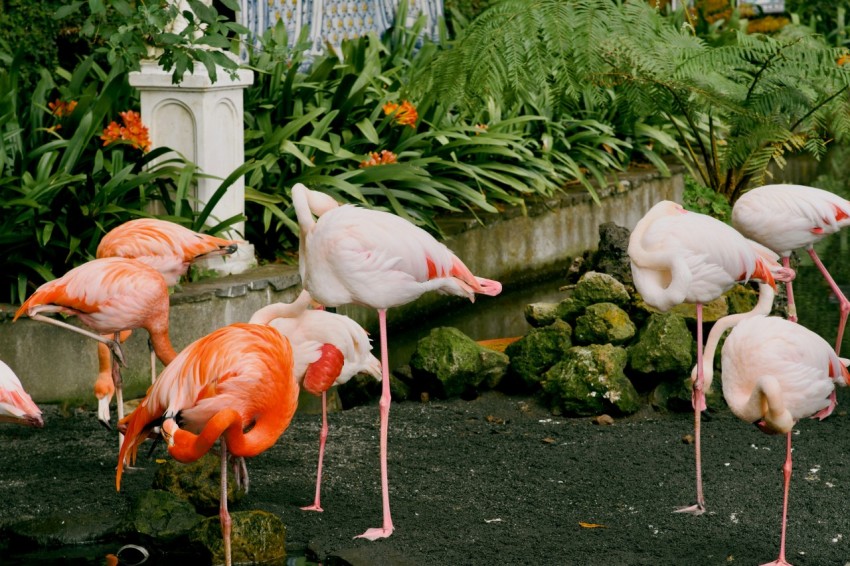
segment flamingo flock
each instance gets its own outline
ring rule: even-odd
[[[109,404],[114,392],[122,441],[119,445],[115,484],[120,491],[121,478],[147,437],[162,437],[171,456],[181,462],[193,462],[218,445],[221,467],[220,518],[226,564],[231,565],[231,522],[227,501],[227,467],[232,456],[239,483],[248,488],[246,458],[257,456],[275,444],[292,422],[301,389],[323,398],[314,501],[301,509],[320,513],[324,450],[328,436],[327,391],[361,372],[381,381],[379,455],[382,522],[354,537],[373,541],[391,536],[394,530],[389,497],[388,434],[391,404],[386,311],[433,291],[474,300],[477,295],[496,296],[502,289],[501,283],[475,275],[453,252],[422,229],[392,214],[345,204],[299,183],[292,187],[292,202],[300,231],[299,268],[303,290],[292,303],[274,303],[258,309],[248,322],[231,324],[199,338],[178,352],[170,340],[168,291],[197,259],[234,253],[240,242],[207,236],[160,219],[132,220],[104,236],[95,258],[35,290],[15,313],[89,337],[98,343],[100,371],[95,385],[99,419],[109,427]],[[695,445],[696,501],[674,511],[700,515],[707,510],[701,474],[701,415],[714,375],[714,357],[725,333],[731,330],[721,349],[722,391],[732,414],[768,433],[786,435],[780,548],[777,560],[764,566],[787,566],[785,543],[791,466],[791,433],[800,418],[826,419],[835,409],[835,387],[850,384],[847,361],[838,356],[850,305],[812,247],[816,242],[850,224],[850,203],[823,190],[794,185],[771,185],[751,190],[734,205],[732,226],[668,201],[658,202],[634,227],[628,248],[635,288],[647,305],[663,312],[682,303],[695,304],[697,324],[697,360],[691,374]],[[789,254],[804,247],[839,299],[841,318],[834,347],[796,322]],[[128,363],[121,345],[131,330],[144,328],[150,336],[152,384],[134,412],[124,416],[121,367]],[[0,421],[43,427],[42,415],[12,370],[0,361]],[[738,283],[759,283],[759,301],[752,311],[720,318],[703,341],[702,308]],[[374,308],[378,314],[380,358],[373,355],[370,338],[362,327],[350,318],[324,309],[351,304]],[[789,302],[789,320],[771,315],[777,282],[785,283]],[[88,330],[47,315],[76,316]],[[155,357],[165,366],[157,378]]]

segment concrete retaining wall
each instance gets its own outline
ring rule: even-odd
[[[516,209],[500,216],[485,218],[485,227],[470,219],[449,218],[442,223],[447,235],[446,244],[478,275],[499,280],[509,287],[565,270],[567,261],[597,247],[599,225],[608,221],[631,228],[653,204],[662,199],[681,201],[684,179],[679,171],[667,179],[653,171],[621,176],[620,182],[600,191],[601,205],[596,205],[583,189],[577,188],[555,198],[529,206],[527,215]],[[90,340],[52,326],[23,319],[11,323],[14,307],[0,304],[0,357],[15,370],[25,387],[37,402],[93,402],[92,386],[97,373],[96,345]],[[296,267],[271,265],[258,268],[247,273],[185,285],[171,296],[171,328],[173,345],[179,350],[192,341],[224,325],[247,320],[255,310],[273,301],[290,301],[298,294],[300,281]],[[129,367],[124,370],[126,398],[142,395],[150,383],[146,333],[140,330],[130,338],[125,349]],[[432,294],[407,307],[390,310],[390,325],[417,316],[421,312],[449,305],[454,298],[445,298]],[[375,327],[375,313],[358,306],[338,309],[369,327]]]

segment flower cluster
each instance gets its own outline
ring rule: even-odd
[[[149,138],[148,128],[142,123],[140,114],[133,111],[127,111],[119,113],[124,124],[122,127],[117,122],[113,121],[103,130],[103,134],[99,137],[104,141],[104,146],[120,141],[124,141],[146,153],[151,147],[151,142]]]
[[[58,118],[62,118],[68,116],[73,112],[77,105],[77,101],[71,101],[67,102],[57,99],[54,101],[48,103],[48,107],[53,115]]]
[[[361,162],[359,167],[362,168],[379,165],[389,164],[397,162],[397,155],[390,151],[386,150],[382,150],[380,153],[376,152],[371,152],[368,154],[370,158],[367,160]]]
[[[395,103],[389,102],[383,106],[383,110],[386,115],[394,114],[395,122],[400,125],[407,125],[415,129],[415,125],[418,118],[418,114],[416,109],[409,101],[405,100],[401,105]]]

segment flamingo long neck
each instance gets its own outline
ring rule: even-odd
[[[151,332],[150,335],[152,345],[158,359],[166,366],[172,362],[178,354],[171,343],[167,327],[164,331],[158,332]]]
[[[273,303],[256,311],[252,316],[249,322],[253,324],[268,324],[276,318],[296,318],[306,311],[312,300],[308,292],[304,289],[294,302],[290,303]]]
[[[747,401],[739,407],[733,407],[733,411],[742,418],[751,422],[763,419],[759,426],[764,432],[773,433],[789,433],[796,422],[785,406],[781,385],[777,379],[770,375],[762,375],[757,381]]]
[[[643,245],[643,240],[647,231],[655,221],[659,219],[660,215],[648,215],[638,222],[630,237],[627,252],[634,266],[643,269],[669,272],[670,280],[666,287],[662,288],[653,286],[641,289],[640,292],[646,302],[652,305],[673,305],[684,302],[692,278],[692,274],[685,260],[677,251],[665,249],[655,250],[648,250]]]
[[[775,295],[774,288],[770,284],[763,283],[759,285],[759,297],[756,306],[748,312],[725,316],[715,322],[706,340],[703,357],[704,389],[709,390],[713,379],[714,359],[718,345],[724,333],[746,319],[759,315],[769,315],[772,309]],[[697,368],[695,366],[692,371],[692,377],[696,375]]]
[[[177,429],[173,435],[173,443],[168,449],[170,454],[180,462],[193,462],[208,452],[218,438],[224,435],[230,452],[235,456],[250,457],[258,454],[272,446],[291,420],[295,410],[295,403],[290,407],[284,407],[263,413],[248,432],[243,432],[243,423],[241,415],[235,409],[224,409],[215,414],[206,424],[200,434],[196,435],[183,429]]]

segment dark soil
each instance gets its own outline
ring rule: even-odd
[[[725,411],[711,415],[704,425],[704,475],[709,512],[698,517],[670,513],[675,506],[693,502],[693,446],[682,441],[693,425],[689,414],[658,414],[648,410],[605,427],[588,420],[553,417],[533,399],[488,393],[478,399],[393,404],[390,416],[389,477],[395,534],[374,543],[352,537],[381,523],[377,405],[359,407],[331,415],[322,498],[324,513],[303,512],[298,507],[312,502],[320,417],[300,413],[275,447],[249,462],[252,491],[231,510],[262,509],[275,513],[288,525],[288,548],[328,564],[345,562],[364,565],[678,565],[756,565],[776,559],[779,543],[784,436],[767,436]],[[139,458],[144,469],[126,475],[120,494],[114,491],[117,439],[101,428],[92,412],[79,410],[63,417],[57,407],[46,407],[46,428],[37,431],[9,425],[0,427],[0,523],[25,519],[125,514],[134,495],[150,487],[156,461]],[[805,420],[796,427],[787,560],[796,565],[844,565],[850,561],[850,514],[846,511],[850,487],[850,418],[842,410],[850,401],[845,390],[839,394],[839,411],[823,422]],[[153,458],[168,458],[160,445]]]

